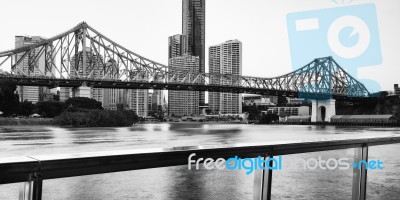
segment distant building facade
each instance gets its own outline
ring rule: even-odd
[[[204,73],[205,71],[205,0],[182,0],[182,35],[188,35],[188,54],[199,57],[199,66],[198,71]],[[205,105],[205,93],[200,91],[199,95],[199,99],[200,105]]]
[[[277,96],[259,95],[245,95],[247,96],[242,96],[243,101],[243,105],[248,106],[254,106],[252,105],[261,106],[273,106],[277,104],[278,104],[278,98]]]
[[[399,84],[394,84],[394,94],[396,95],[400,95],[400,89]]]
[[[291,98],[287,97],[286,100],[287,98],[287,104],[292,105],[299,105],[304,103],[305,102],[304,99],[298,98]]]
[[[128,103],[129,109],[134,111],[136,112],[138,116],[145,117],[149,116],[148,115],[148,90],[138,89],[129,89],[127,95],[128,99]]]
[[[45,59],[45,55],[49,53],[51,49],[43,50],[42,51],[43,53],[40,52],[41,48],[35,48],[31,54],[25,56],[19,64],[12,70],[16,74],[30,76],[51,76],[55,71],[54,67],[46,67]],[[45,87],[33,86],[18,86],[17,91],[19,95],[20,101],[28,100],[34,103],[41,101],[48,100],[50,95],[54,95],[49,88]],[[46,39],[39,36],[34,36],[30,37],[26,36],[15,36],[15,48],[19,48],[41,42]],[[20,53],[16,55],[16,60],[19,60],[25,53]],[[34,55],[40,53],[40,55],[36,59]]]
[[[78,52],[77,57],[73,56],[70,61],[70,70],[69,68],[70,77],[72,78],[87,77],[90,73],[92,78],[102,78],[103,74],[101,71],[104,62],[102,56],[91,51],[91,49],[87,47],[86,52],[86,57],[87,59],[85,64],[83,64],[83,51]],[[104,89],[98,88],[90,88],[90,97],[98,101],[102,102],[104,108]],[[73,93],[72,88],[60,88],[60,101],[64,101],[71,97],[75,97]],[[91,75],[91,70],[88,69],[90,64],[93,68],[93,71]],[[85,67],[85,70],[82,69]]]
[[[283,115],[292,116],[311,116],[310,107],[306,106],[301,106],[299,107],[276,107],[268,108],[268,111],[262,111],[262,113],[266,113],[264,114],[271,113],[276,114],[280,116],[285,116]]]
[[[195,72],[199,71],[200,60],[199,56],[195,56],[191,55],[189,51],[188,40],[188,35],[181,35],[176,35],[169,37],[169,55],[168,64],[174,71],[174,68],[178,70],[189,70]],[[200,95],[198,91],[178,91],[168,90],[168,116],[182,116],[199,115],[199,107]],[[182,79],[182,77],[177,77],[178,81]],[[158,100],[162,100],[162,96],[161,98]]]
[[[148,90],[126,89],[102,88],[90,88],[90,98],[94,99],[102,103],[103,108],[109,110],[117,110],[120,105],[124,109],[129,109],[135,111],[139,116],[146,117],[148,113],[148,104],[147,106]],[[90,48],[86,48],[86,53],[87,63],[83,65],[83,52],[78,52],[78,57],[72,57],[70,64],[70,74],[71,78],[85,77],[89,75],[93,78],[118,79],[117,64],[115,60],[111,59],[105,60],[101,55],[95,54]],[[74,95],[71,88],[60,88],[60,101],[64,101],[71,97],[74,97]],[[112,72],[105,75],[102,70],[104,65]],[[88,70],[89,68],[83,71],[83,66],[88,66],[86,65],[90,65],[93,70]]]
[[[224,43],[217,45],[209,47],[209,73],[214,73],[236,75],[242,75],[242,43],[237,40],[231,40]],[[237,114],[242,112],[242,99],[241,94],[226,93],[214,92],[209,92],[208,103],[212,113],[231,114]],[[212,79],[209,83],[213,84],[228,85],[233,84],[231,80]]]
[[[175,58],[173,57],[181,56],[185,54],[188,54],[188,36],[186,35],[176,34],[178,35],[170,36],[168,39],[168,46],[169,44],[168,51],[168,59]]]
[[[169,116],[184,116],[199,115],[199,91],[179,91],[169,90],[168,93],[168,112]],[[175,57],[170,59],[169,63],[171,67],[197,72],[199,69],[199,57],[186,54],[186,55]],[[179,82],[183,77],[177,77]]]

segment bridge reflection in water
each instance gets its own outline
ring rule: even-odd
[[[230,182],[218,183],[218,177],[211,176],[212,172],[200,175],[201,171],[191,171],[187,169],[188,156],[195,152],[197,157],[224,158],[238,156],[242,158],[250,158],[262,155],[266,157],[275,157],[279,155],[290,156],[308,153],[307,156],[314,156],[320,153],[329,153],[333,150],[350,151],[347,155],[353,155],[355,163],[361,160],[376,159],[368,156],[368,150],[373,146],[390,147],[387,145],[400,143],[400,136],[393,135],[382,137],[368,137],[356,139],[311,140],[307,141],[255,144],[241,144],[225,146],[187,147],[160,149],[147,149],[123,151],[85,153],[64,155],[32,156],[0,160],[0,184],[23,182],[20,188],[20,199],[42,199],[43,182],[48,181],[51,185],[52,179],[98,174],[134,170],[176,166],[181,166],[173,169],[190,173],[180,179],[184,183],[201,184],[205,182],[214,182],[221,187],[229,187],[241,181],[235,179]],[[253,194],[244,193],[242,198],[265,199],[271,199],[271,191],[284,190],[292,185],[300,183],[306,188],[310,181],[316,183],[329,177],[332,185],[344,179],[350,180],[344,184],[344,188],[348,187],[347,192],[325,184],[325,188],[319,188],[320,192],[315,194],[314,199],[335,199],[342,196],[349,199],[366,199],[367,183],[367,170],[363,164],[360,170],[355,168],[352,173],[341,173],[335,177],[329,176],[329,171],[325,172],[326,176],[315,176],[316,172],[312,170],[292,172],[283,171],[259,170],[254,173],[253,188]],[[191,193],[197,199],[214,199],[207,189],[196,191],[190,191],[191,186],[185,185],[189,190],[184,192]],[[298,177],[298,181],[275,184],[274,180],[286,175]],[[302,190],[297,199],[307,196],[308,190]],[[99,183],[90,181],[86,186],[96,188]],[[124,184],[123,182],[112,183],[107,187],[117,187]],[[173,189],[180,186],[180,181],[168,186]],[[229,194],[223,194],[219,199],[229,199]],[[368,187],[374,192],[378,192],[379,188]],[[374,182],[374,176],[369,176],[372,186]],[[338,196],[324,196],[324,194],[334,194]],[[397,173],[393,167],[391,173]],[[152,191],[158,193],[167,191]],[[333,193],[325,191],[338,191]],[[139,182],[134,186],[140,186]],[[97,191],[101,193],[107,191]],[[68,190],[72,188],[64,188]]]

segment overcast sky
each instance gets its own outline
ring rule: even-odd
[[[384,90],[392,90],[394,83],[400,83],[400,66],[397,60],[400,55],[400,11],[400,1],[394,0],[355,0],[350,3],[336,3],[332,0],[207,0],[206,5],[206,54],[208,54],[208,47],[232,39],[239,39],[243,44],[243,75],[253,76],[270,77],[281,75],[292,71],[291,57],[286,20],[287,13],[369,3],[375,3],[377,7],[378,22],[383,61],[380,65],[359,68],[358,78],[372,79],[378,82]],[[13,1],[2,2],[0,14],[0,51],[14,48],[14,35],[24,35],[50,37],[65,31],[84,21],[97,30],[123,46],[139,54],[156,61],[167,64],[168,48],[168,36],[181,33],[182,10],[182,0],[70,0],[66,1],[54,0],[17,0]],[[206,56],[206,70],[208,61]]]

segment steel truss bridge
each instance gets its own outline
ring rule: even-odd
[[[0,79],[13,79],[21,86],[78,87],[85,85],[95,88],[147,89],[180,90],[261,94],[294,97],[305,95],[309,98],[318,98],[323,95],[335,98],[362,98],[370,95],[365,86],[350,75],[334,60],[330,57],[320,58],[314,60],[300,69],[278,77],[268,78],[209,73],[202,73],[191,70],[187,70],[167,66],[151,60],[127,49],[108,38],[84,22],[82,22],[73,28],[52,38],[43,40],[37,43],[11,50],[0,52],[0,72]],[[6,73],[5,67],[12,69]],[[42,67],[37,63],[41,63]]]

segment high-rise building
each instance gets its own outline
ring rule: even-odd
[[[168,63],[170,67],[174,67],[179,68],[183,70],[189,70],[197,72],[199,71],[200,60],[198,56],[194,56],[189,54],[188,47],[188,35],[178,35],[180,34],[169,37],[169,59]],[[174,91],[170,90],[168,93],[168,114],[176,116],[182,116],[199,115],[199,92],[187,91]],[[162,101],[162,96],[158,96],[161,103]],[[179,81],[182,78],[178,77]]]
[[[138,89],[129,89],[127,93],[127,97],[128,99],[127,101],[129,108],[130,109],[136,112],[138,116],[145,117],[149,116],[148,115],[148,90]]]
[[[199,115],[199,91],[176,91],[170,90],[168,93],[168,112],[169,116],[184,116]],[[186,54],[185,55],[171,58],[169,62],[171,67],[178,68],[185,70],[193,71],[197,72],[199,67],[199,57]],[[184,78],[182,77],[176,77],[178,82]]]
[[[199,57],[199,72],[205,73],[205,0],[182,0],[182,34],[188,36],[188,50],[191,55]],[[205,101],[205,92],[200,92],[199,97],[200,105],[204,105]]]
[[[188,36],[186,35],[176,34],[178,35],[170,36],[168,39],[168,43],[169,47],[168,52],[169,54],[168,59],[170,59],[174,57],[181,56],[188,53]]]
[[[224,43],[217,45],[209,47],[209,73],[225,74],[234,75],[242,75],[242,43],[237,40],[229,40]],[[209,98],[208,104],[213,113],[230,114],[236,114],[242,112],[242,98],[240,94],[226,93],[213,92],[209,92]],[[209,81],[213,84],[228,85],[232,84],[232,80],[213,79]]]
[[[22,60],[13,70],[14,73],[17,74],[29,76],[52,76],[50,75],[56,71],[53,67],[46,68],[45,57],[46,53],[50,52],[50,49],[46,52],[41,53],[35,60],[35,54],[40,53],[41,47],[33,49],[30,54],[26,55]],[[27,100],[35,103],[42,100],[42,101],[47,99],[44,97],[51,95],[50,89],[46,87],[32,86],[18,86],[17,91],[19,95],[21,101]],[[26,36],[15,36],[15,48],[19,48],[41,42],[46,39],[39,36],[34,36],[30,37]],[[21,53],[16,55],[16,60],[19,60],[25,53]]]
[[[70,77],[73,78],[86,77],[90,75],[90,72],[92,78],[103,78],[102,67],[104,62],[102,56],[94,53],[88,46],[86,50],[86,55],[87,59],[85,64],[83,64],[83,51],[78,52],[78,57],[74,56],[71,58],[70,65]],[[90,88],[90,97],[98,101],[102,102],[104,108],[104,89],[96,88]],[[60,101],[65,101],[70,97],[74,97],[71,88],[60,88]],[[93,67],[93,72],[90,70],[88,70],[89,66]],[[87,70],[83,70],[83,66],[85,66]],[[77,60],[78,64],[75,64]]]
[[[153,92],[149,92],[148,96],[148,111],[149,115],[154,115],[158,113],[160,112],[158,111],[163,111],[163,98],[162,91],[160,90],[153,90]]]
[[[69,97],[70,99],[70,88],[66,87],[60,87],[60,94],[59,92],[60,97],[60,101],[64,101],[63,102],[67,100]]]
[[[94,99],[102,103],[103,108],[109,110],[117,110],[119,105],[124,109],[130,109],[136,112],[140,116],[147,117],[148,113],[148,107],[147,102],[148,94],[148,90],[131,89],[99,88],[90,88],[90,98]],[[91,78],[95,78],[118,79],[118,63],[113,59],[104,59],[102,55],[95,54],[90,48],[86,48],[86,62],[85,66],[91,66],[89,71],[89,67],[83,70],[83,52],[78,52],[78,57],[73,56],[71,59],[70,72],[71,79],[72,78],[86,77],[91,74]],[[64,101],[73,96],[72,88],[60,88],[60,101]],[[106,74],[102,71],[104,64],[111,72]],[[78,64],[76,66],[75,64],[77,60]]]

